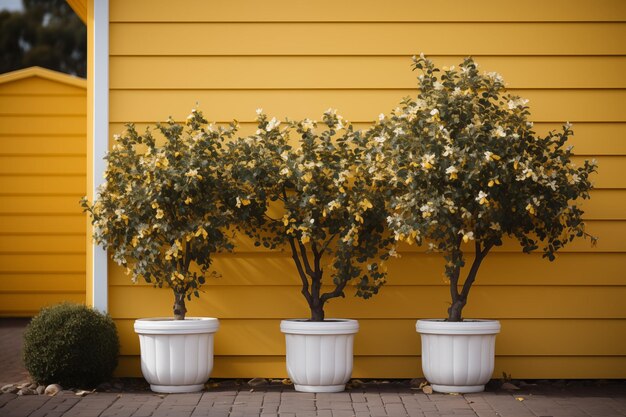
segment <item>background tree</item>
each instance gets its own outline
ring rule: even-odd
[[[33,66],[38,66],[82,77],[86,77],[86,28],[84,24],[64,0],[22,0],[23,6],[23,11],[9,11],[5,10],[0,12],[0,73],[2,73]]]

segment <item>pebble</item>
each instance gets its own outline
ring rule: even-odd
[[[4,385],[0,390],[3,393],[9,393],[13,394],[17,392],[18,390],[18,388],[13,384],[7,384],[9,385]]]
[[[27,388],[31,385],[31,382],[29,381],[22,381],[16,385],[18,389],[22,389]]]
[[[35,392],[26,387],[17,391],[17,395],[19,396],[34,395],[35,393]]]
[[[263,386],[268,384],[268,381],[264,378],[254,378],[248,381],[248,385],[252,387]]]
[[[517,390],[521,389],[517,386],[509,382],[506,382],[502,384],[501,389],[508,390]]]
[[[433,394],[433,390],[431,386],[430,385],[426,385],[422,387],[422,392],[425,394]]]
[[[38,385],[40,386],[37,386],[36,390],[35,390],[38,395],[43,395],[45,392],[45,388],[47,388],[43,385]]]
[[[45,389],[44,394],[50,396],[54,396],[61,391],[62,391],[62,387],[60,385],[56,384],[49,384]]]

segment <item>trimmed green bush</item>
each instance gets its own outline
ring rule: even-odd
[[[32,320],[25,330],[23,357],[25,366],[34,380],[43,384],[57,383],[64,387],[92,387],[110,379],[117,364],[119,351],[119,340],[114,322],[110,317],[83,305],[65,303],[43,309]]]

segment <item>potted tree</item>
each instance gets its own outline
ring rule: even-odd
[[[100,187],[93,205],[83,198],[82,205],[91,216],[94,229],[94,241],[108,249],[114,261],[124,267],[134,282],[144,280],[158,288],[169,287],[174,294],[173,318],[162,317],[136,320],[134,327],[140,338],[142,372],[154,392],[191,392],[201,390],[213,367],[213,333],[217,331],[219,324],[217,318],[187,317],[186,300],[199,296],[199,290],[209,272],[213,253],[233,248],[227,230],[232,221],[232,212],[224,205],[223,191],[226,187],[221,168],[223,139],[233,135],[235,127],[215,129],[207,125],[201,113],[193,110],[184,126],[171,120],[156,127],[165,140],[160,145],[149,129],[140,135],[131,123],[123,135],[116,135],[114,145],[107,155],[106,182]]]
[[[443,254],[451,298],[447,320],[419,320],[416,327],[422,338],[422,368],[434,390],[442,392],[480,392],[493,373],[495,336],[501,328],[497,320],[468,320],[462,315],[481,264],[492,249],[503,244],[505,238],[516,239],[526,253],[542,248],[544,257],[554,261],[556,252],[576,237],[587,236],[581,210],[575,200],[588,198],[592,185],[588,178],[596,169],[594,160],[577,167],[572,162],[571,147],[565,147],[568,137],[573,133],[568,123],[559,131],[540,138],[532,129],[526,100],[506,93],[502,78],[496,73],[480,74],[474,59],[466,58],[458,69],[448,68],[441,71],[422,55],[414,59],[414,68],[423,72],[419,77],[420,92],[416,99],[406,98],[389,117],[383,117],[372,130],[376,146],[372,151],[381,155],[377,168],[380,177],[398,190],[390,198],[391,213],[388,223],[396,239],[411,244],[428,244],[429,249]],[[469,268],[465,268],[469,252],[474,252]]]
[[[242,229],[260,245],[269,248],[288,246],[301,284],[301,291],[311,312],[308,319],[282,320],[280,329],[286,336],[287,369],[297,391],[316,392],[341,392],[351,375],[353,338],[359,327],[356,320],[326,319],[324,309],[329,300],[345,296],[346,286],[353,281],[357,296],[368,298],[377,293],[386,278],[384,260],[388,257],[394,242],[385,229],[386,210],[385,197],[379,188],[373,187],[367,157],[367,138],[347,124],[330,108],[323,116],[323,130],[317,131],[318,123],[307,119],[284,124],[258,110],[258,129],[255,135],[229,143],[229,166],[233,180],[240,188],[235,204],[243,224]],[[290,134],[297,134],[297,146],[291,147],[289,139]],[[325,273],[330,279],[324,280]]]

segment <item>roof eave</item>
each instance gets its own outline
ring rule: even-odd
[[[66,1],[70,6],[83,22],[83,23],[87,24],[87,0],[66,0]]]
[[[82,78],[34,66],[34,67],[27,68],[6,73],[0,75],[0,84],[3,84],[20,80],[32,77],[38,77],[49,80],[77,87],[82,88],[86,88],[87,86],[86,80]]]

